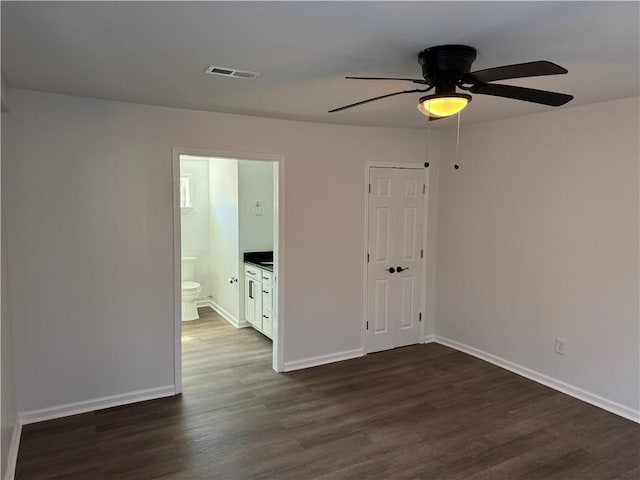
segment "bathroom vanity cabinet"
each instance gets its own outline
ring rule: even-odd
[[[274,289],[273,284],[273,275],[271,271],[251,263],[244,263],[244,275],[245,297],[244,301],[245,311],[245,319],[256,329],[269,338],[272,338],[273,326],[272,314]]]

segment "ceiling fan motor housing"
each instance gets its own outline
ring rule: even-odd
[[[422,74],[424,79],[436,87],[436,94],[441,93],[455,93],[455,87],[458,82],[464,75],[469,73],[473,62],[476,58],[476,49],[463,45],[442,45],[428,48],[420,52],[418,56],[418,61],[422,68]]]

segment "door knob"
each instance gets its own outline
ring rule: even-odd
[[[396,269],[394,267],[390,267],[388,270],[389,273],[395,273]]]
[[[404,268],[400,266],[398,266],[396,270],[400,273],[401,272],[405,270],[409,270],[409,268]]]

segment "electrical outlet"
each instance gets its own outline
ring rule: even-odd
[[[557,337],[555,343],[555,352],[558,354],[564,355],[566,352],[567,344],[567,340],[559,337]]]

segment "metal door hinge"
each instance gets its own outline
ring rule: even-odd
[[[367,254],[367,263],[371,262],[370,261],[370,254]]]
[[[420,311],[419,316],[419,321],[422,321],[422,314]]]
[[[423,184],[423,194],[427,193],[426,192],[426,184]]]
[[[366,321],[366,330],[370,329],[369,328],[369,323],[370,322]]]
[[[424,251],[425,250],[421,249],[421,253],[420,257],[423,258],[424,256]]]
[[[368,193],[371,193],[371,185],[369,182],[368,187]]]

